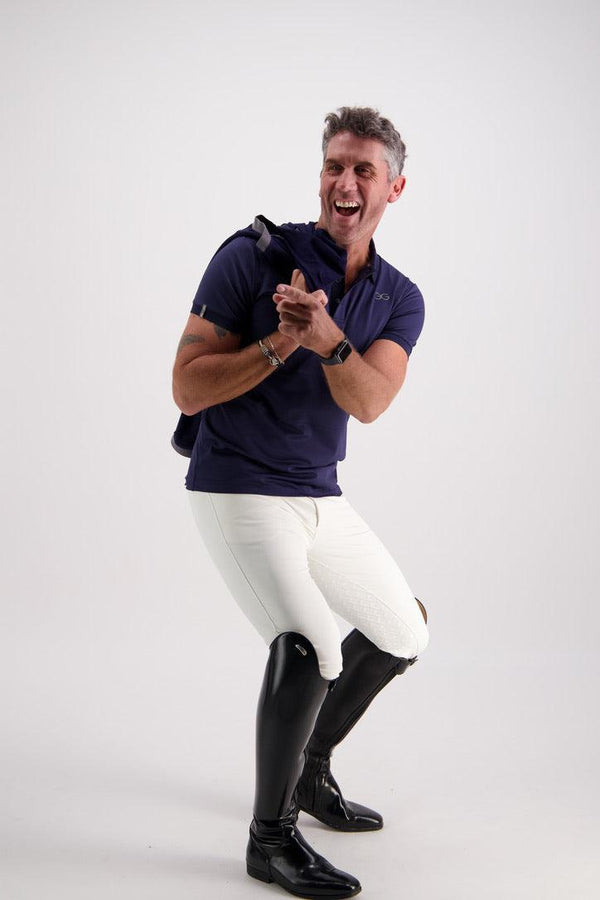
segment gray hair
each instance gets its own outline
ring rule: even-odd
[[[326,126],[323,135],[322,147],[324,160],[325,159],[329,142],[333,136],[342,131],[347,131],[359,137],[365,137],[380,141],[384,146],[384,155],[388,165],[389,179],[391,181],[401,174],[406,156],[406,147],[400,135],[396,130],[390,120],[381,116],[377,110],[367,107],[341,107],[335,112],[329,113],[325,119]]]

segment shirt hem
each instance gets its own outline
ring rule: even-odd
[[[270,496],[309,497],[317,498],[331,496],[342,496],[342,490],[337,484],[334,489],[328,488],[316,488],[308,486],[300,486],[292,488],[278,485],[269,486],[249,484],[241,486],[205,484],[200,486],[196,482],[194,486],[185,485],[186,490],[199,492],[214,493],[243,494],[256,494]]]

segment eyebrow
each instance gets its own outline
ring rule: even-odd
[[[367,161],[359,161],[354,164],[354,167],[359,166],[367,167],[374,171],[375,171],[375,166],[371,162]],[[331,164],[344,165],[341,161],[330,157],[325,160],[325,165]]]

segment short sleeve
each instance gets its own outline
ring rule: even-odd
[[[191,309],[192,313],[205,318],[209,321],[236,334],[243,332],[255,294],[255,280],[257,263],[255,242],[244,237],[236,237],[229,241],[216,252],[206,269],[196,293]]]
[[[423,328],[425,312],[423,296],[417,285],[407,279],[406,287],[400,299],[395,305],[391,315],[378,338],[392,340],[404,348],[409,357]]]

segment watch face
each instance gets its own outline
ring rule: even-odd
[[[340,362],[343,362],[350,354],[352,350],[350,343],[346,339],[342,343],[337,349],[336,354]]]
[[[325,358],[319,357],[323,365],[337,365],[343,363],[352,351],[352,347],[347,339],[345,337],[335,349],[333,355],[329,358]]]

